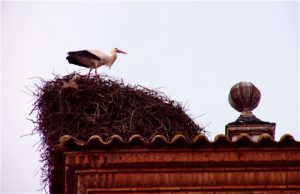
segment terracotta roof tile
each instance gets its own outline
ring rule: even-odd
[[[130,137],[128,141],[124,141],[122,137],[118,135],[111,136],[109,140],[105,141],[100,137],[96,135],[92,136],[85,142],[68,135],[65,135],[60,138],[60,144],[54,146],[54,150],[78,150],[95,149],[118,148],[129,148],[133,147],[146,148],[164,148],[168,147],[173,148],[185,148],[189,147],[200,148],[210,148],[233,147],[300,147],[300,142],[295,140],[291,135],[287,134],[282,136],[279,141],[275,141],[269,134],[262,134],[258,139],[258,141],[253,141],[248,134],[240,134],[235,142],[228,139],[225,135],[221,134],[217,135],[214,139],[214,141],[209,141],[206,136],[201,135],[197,135],[192,141],[188,140],[185,136],[181,134],[177,134],[170,140],[164,136],[160,135],[155,136],[148,141],[140,135],[134,135]]]

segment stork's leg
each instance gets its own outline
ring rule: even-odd
[[[97,72],[97,68],[95,68],[95,75],[98,76]]]
[[[90,68],[88,75],[88,79],[90,76],[90,75],[92,68]]]

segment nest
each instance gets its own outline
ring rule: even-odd
[[[89,77],[73,73],[62,78],[57,76],[52,81],[45,81],[39,86],[35,95],[37,99],[34,105],[34,109],[37,113],[36,126],[35,130],[40,134],[42,147],[42,159],[45,163],[44,174],[44,181],[48,182],[51,177],[51,149],[54,145],[59,143],[59,138],[63,135],[70,135],[84,141],[93,135],[97,135],[107,140],[114,134],[120,135],[125,141],[135,134],[139,134],[148,142],[154,135],[163,135],[169,139],[178,133],[182,134],[191,140],[198,134],[203,132],[203,129],[192,120],[185,112],[186,111],[181,104],[170,99],[161,92],[140,86],[131,86],[126,84],[121,80],[116,80],[106,75],[102,75],[99,77]]]

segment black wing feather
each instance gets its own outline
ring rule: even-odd
[[[74,51],[68,52],[69,57],[70,56],[79,57],[85,57],[97,60],[101,60],[102,59],[92,53],[86,50],[82,50],[80,51]]]
[[[80,62],[76,57],[72,56],[67,56],[66,59],[67,59],[69,63],[77,65],[84,67],[89,67],[87,65]]]

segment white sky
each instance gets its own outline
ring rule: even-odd
[[[32,87],[36,80],[31,77],[53,78],[52,73],[64,75],[75,70],[82,70],[82,74],[89,71],[69,64],[65,59],[67,51],[94,48],[108,52],[115,46],[129,54],[120,56],[111,70],[104,68],[99,70],[114,77],[123,78],[126,83],[137,84],[152,88],[159,88],[171,98],[187,104],[189,112],[197,122],[207,126],[206,130],[211,132],[210,139],[223,132],[226,124],[235,120],[240,114],[229,106],[227,97],[230,89],[238,81],[252,81],[260,90],[262,94],[260,105],[253,113],[262,120],[276,123],[276,140],[286,133],[292,134],[296,139],[300,140],[299,125],[299,7],[297,1],[207,2],[201,2],[36,2],[1,2],[1,36],[2,40],[1,47],[2,60],[1,65],[1,104],[1,193],[35,193],[40,187],[39,181],[40,173],[39,153],[35,145],[39,140],[37,135],[33,136],[19,137],[32,131],[33,125],[26,119],[32,108],[32,97],[21,91],[27,86]]]

